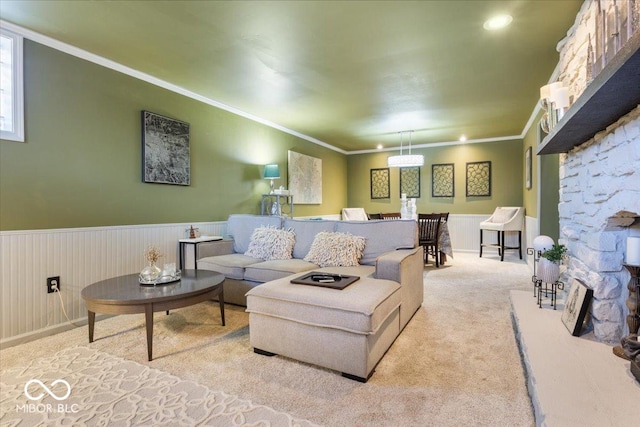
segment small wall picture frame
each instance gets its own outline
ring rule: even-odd
[[[531,189],[532,187],[532,148],[531,146],[526,150],[525,155],[525,181],[526,189]]]
[[[593,290],[587,287],[584,283],[579,280],[574,278],[567,296],[562,316],[562,321],[569,331],[572,336],[580,336],[585,318],[589,309],[591,300],[593,295]]]
[[[390,198],[390,172],[389,168],[376,168],[370,170],[370,179],[371,199],[386,199]]]
[[[491,196],[491,161],[481,161],[479,162],[470,162],[466,163],[466,197],[478,197]]]
[[[421,194],[420,171],[420,167],[405,167],[400,169],[400,194],[406,194],[406,198],[420,198]]]
[[[454,198],[454,163],[448,163],[446,164],[432,164],[432,198]]]

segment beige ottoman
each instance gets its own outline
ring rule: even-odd
[[[397,282],[364,277],[342,290],[338,290],[314,286],[291,284],[289,277],[261,284],[247,293],[247,310],[250,314],[250,342],[256,353],[267,355],[279,355],[324,367],[341,372],[343,376],[363,382],[367,381],[378,363],[400,332],[399,308],[401,301],[400,286]]]

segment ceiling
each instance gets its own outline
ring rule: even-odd
[[[520,135],[536,105],[539,87],[547,82],[559,60],[556,47],[574,21],[583,0],[447,1],[308,1],[288,2],[266,1],[2,1],[0,15],[2,19],[108,59],[346,151],[369,150],[382,143],[385,147],[399,146],[399,131],[414,129],[413,144],[457,141],[461,134],[472,140]],[[513,22],[506,28],[491,32],[482,29],[484,21],[498,12],[513,15]]]

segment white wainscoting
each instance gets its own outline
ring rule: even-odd
[[[120,275],[139,272],[145,266],[144,251],[149,244],[157,245],[165,256],[160,262],[178,262],[178,239],[187,237],[185,231],[191,225],[198,228],[203,235],[225,235],[227,222],[145,225],[0,232],[0,263],[1,327],[0,344],[6,344],[12,338],[28,335],[57,326],[67,324],[61,306],[60,298],[56,293],[46,294],[46,277],[60,276],[61,295],[69,318],[73,320],[86,318],[87,314],[80,294],[81,289],[92,283]]]
[[[61,276],[61,293],[69,318],[75,321],[86,318],[86,310],[80,295],[81,289],[94,282],[121,275],[139,272],[145,264],[143,254],[146,247],[151,244],[158,246],[165,255],[163,262],[178,262],[178,239],[186,237],[184,232],[191,225],[200,229],[202,234],[213,235],[226,235],[226,221],[209,223],[145,225],[0,232],[0,263],[1,329],[0,344],[9,345],[30,339],[34,336],[56,332],[69,325],[62,311],[59,295],[46,293],[46,277]],[[449,216],[449,229],[455,259],[455,252],[479,252],[479,224],[490,215],[453,215]],[[527,216],[523,248],[538,234],[538,220]],[[517,244],[517,236],[509,235],[506,240],[511,244]],[[339,219],[339,215],[321,215],[326,219]],[[485,251],[486,256],[498,256],[489,250]],[[490,232],[485,239],[494,239]]]
[[[469,252],[479,252],[480,238],[480,223],[488,219],[490,215],[460,215],[450,214],[448,222],[448,226],[451,237],[452,246],[454,251]],[[516,246],[518,241],[517,233],[508,233],[505,237],[505,245],[512,246]],[[497,241],[497,232],[484,231],[483,238],[485,243],[492,243]],[[483,254],[491,254],[491,249],[485,249]],[[522,234],[524,240],[525,233]],[[525,246],[523,240],[523,248]]]
[[[479,232],[479,226],[481,222],[487,219],[490,215],[461,215],[451,214],[448,221],[448,225],[455,259],[455,252],[479,252],[480,239]],[[533,263],[526,254],[526,249],[538,234],[538,222],[537,218],[525,217],[525,229],[522,235],[523,260],[526,256],[527,263]],[[505,240],[505,244],[511,246],[517,246],[518,238],[516,233],[507,233]],[[483,235],[485,243],[496,241],[496,233],[488,232],[485,231]],[[497,256],[497,250],[484,248],[483,256]],[[510,251],[506,254],[512,254],[515,252]]]
[[[539,222],[537,218],[525,216],[526,240],[526,245],[523,244],[524,247],[528,248],[533,246],[533,241],[539,234]],[[527,255],[526,261],[532,271],[533,271],[533,264],[534,262],[533,255],[531,256]]]

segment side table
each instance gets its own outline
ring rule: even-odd
[[[289,194],[285,195],[275,194],[263,194],[261,201],[261,215],[283,215],[293,218],[293,195]]]
[[[188,238],[179,240],[179,269],[183,269],[188,268],[196,270],[197,269],[198,249],[199,244],[203,242],[217,241],[223,239],[222,236],[205,236],[197,238]],[[186,262],[185,263],[186,253],[187,247],[191,247],[193,255],[193,266],[185,266]]]

